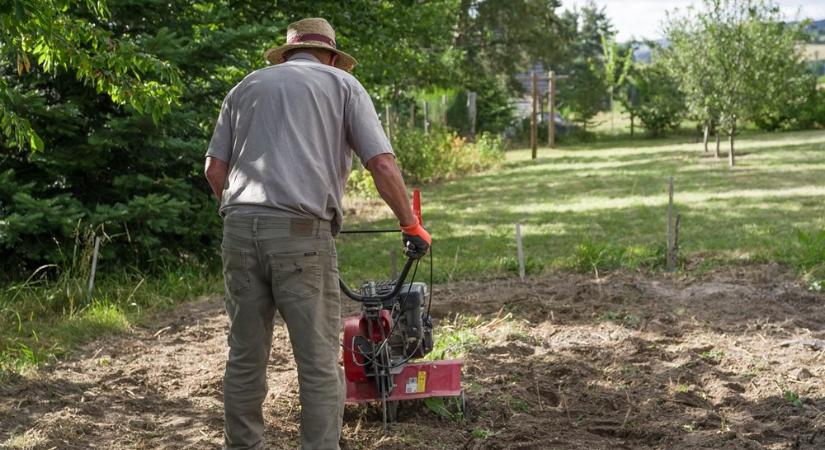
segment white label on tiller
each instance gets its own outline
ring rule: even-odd
[[[418,386],[417,377],[410,377],[407,382],[405,386],[405,392],[408,394],[416,393],[418,388]]]

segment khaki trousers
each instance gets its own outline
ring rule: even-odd
[[[264,426],[262,405],[267,393],[266,370],[271,347],[274,316],[276,309],[286,324],[298,371],[301,411],[301,449],[338,449],[343,413],[343,402],[345,393],[343,373],[338,363],[339,354],[340,304],[336,250],[328,222],[308,219],[296,219],[267,216],[231,216],[224,219],[222,251],[226,306],[230,324],[228,336],[229,350],[224,377],[225,449],[264,449]]]

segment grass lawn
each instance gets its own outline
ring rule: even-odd
[[[528,149],[510,151],[502,169],[422,189],[424,218],[434,237],[434,271],[436,282],[499,275],[516,270],[514,225],[521,222],[529,273],[556,267],[657,267],[664,251],[668,176],[675,178],[675,206],[682,219],[680,239],[681,256],[706,268],[725,263],[769,260],[788,261],[790,249],[797,243],[796,230],[825,229],[825,131],[804,132],[744,135],[737,142],[738,166],[729,168],[725,159],[717,160],[689,138],[621,140],[577,145],[554,150],[540,149],[538,160],[532,161]],[[347,280],[387,276],[391,249],[398,248],[396,235],[351,235],[339,237],[339,265]],[[388,227],[394,224],[387,213],[386,219],[361,220],[352,214],[346,218],[348,228]]]

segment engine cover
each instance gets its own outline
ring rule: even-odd
[[[378,358],[373,353],[374,349],[379,349],[386,338],[386,347],[389,351],[389,365],[398,369],[410,359],[422,357],[430,352],[433,346],[432,329],[432,322],[423,310],[427,292],[427,284],[422,282],[404,284],[398,295],[379,304],[373,304],[374,309],[381,308],[376,320],[372,320],[372,331],[364,311],[357,317],[346,318],[344,322],[344,365],[346,377],[349,382],[365,382],[374,372],[372,365],[373,361],[380,361],[387,358],[386,353]],[[378,296],[393,291],[391,283],[371,283],[362,287],[362,291]],[[377,317],[373,308],[373,317]]]

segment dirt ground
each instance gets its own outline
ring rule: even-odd
[[[472,417],[467,421],[442,418],[419,401],[401,406],[398,423],[384,436],[376,406],[348,406],[345,415],[344,449],[456,448],[590,449],[701,448],[752,449],[825,449],[825,352],[816,346],[825,338],[825,296],[807,292],[790,273],[775,264],[728,269],[700,277],[614,273],[600,277],[561,273],[521,282],[513,279],[435,287],[433,314],[443,324],[468,323],[478,340],[465,357],[464,383],[469,396]],[[91,343],[74,357],[0,387],[0,448],[217,448],[221,442],[222,422],[221,380],[226,349],[223,304],[219,297],[186,304],[157,318],[152,325]],[[272,448],[296,448],[300,407],[297,400],[297,382],[284,328],[278,324],[269,372],[270,393],[265,405],[267,439]]]

